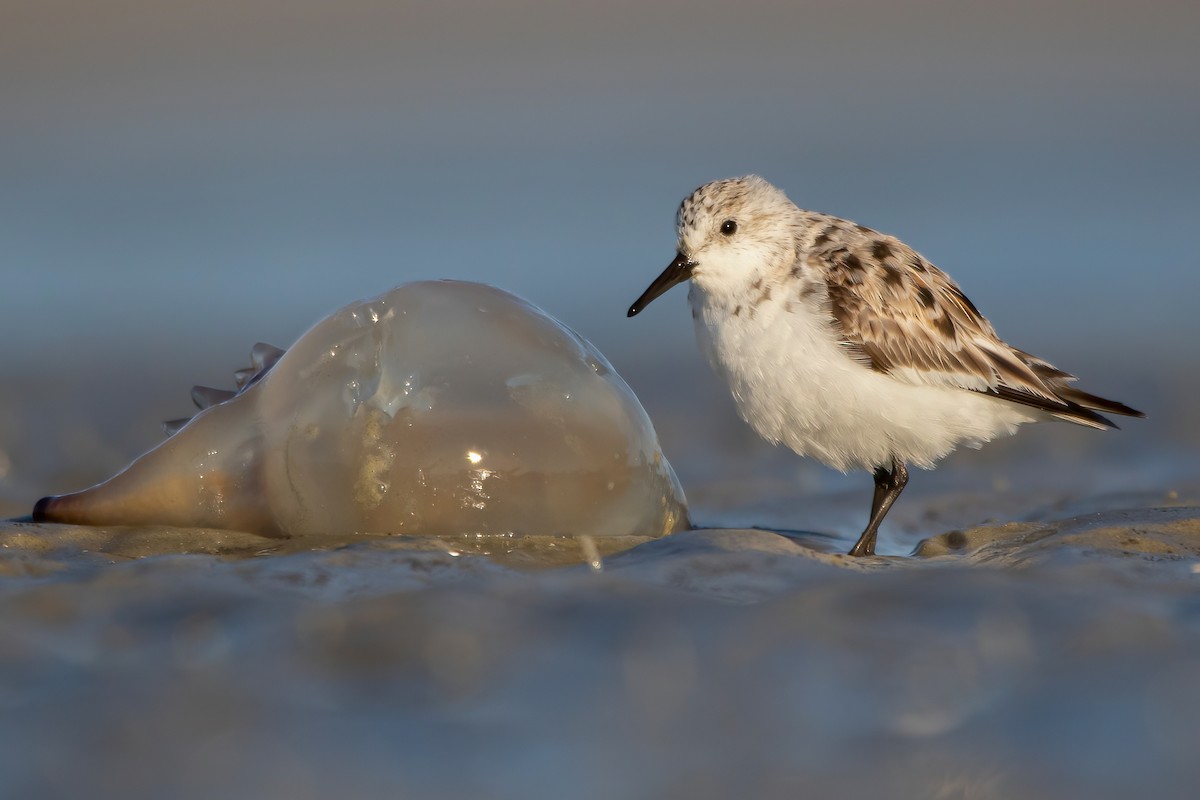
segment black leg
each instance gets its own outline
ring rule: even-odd
[[[878,528],[895,501],[900,495],[908,481],[908,474],[905,465],[897,459],[893,458],[891,471],[881,467],[874,471],[875,486],[872,503],[870,521],[857,542],[848,553],[852,556],[874,555]]]
[[[891,472],[887,469],[880,467],[873,472],[874,486],[873,498],[869,518],[872,519],[877,515],[885,497],[891,477]]]

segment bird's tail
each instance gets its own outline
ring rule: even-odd
[[[1058,396],[1067,402],[1082,409],[1094,412],[1098,411],[1125,416],[1144,418],[1145,414],[1122,403],[1097,396],[1069,386],[1057,389]],[[1115,424],[1098,414],[1094,414],[1094,416],[1107,423],[1108,427],[1117,427]]]

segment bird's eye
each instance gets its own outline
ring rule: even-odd
[[[737,230],[737,222],[731,219],[723,222],[720,229],[721,233],[726,236],[732,236]]]

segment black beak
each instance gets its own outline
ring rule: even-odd
[[[676,257],[671,263],[652,283],[645,291],[631,306],[626,316],[631,317],[639,313],[654,300],[676,285],[689,279],[696,265],[681,253],[677,253]]]

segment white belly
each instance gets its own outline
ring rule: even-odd
[[[853,359],[836,340],[836,332],[828,322],[797,302],[786,312],[781,303],[768,301],[735,317],[713,305],[694,283],[690,296],[698,343],[716,372],[728,383],[741,417],[768,441],[785,444],[800,455],[810,455],[839,470],[890,466],[893,455],[910,465],[929,468],[960,444],[976,447],[998,436],[1012,434],[1020,424],[1046,418],[1037,411],[958,387],[912,384],[875,371]]]

